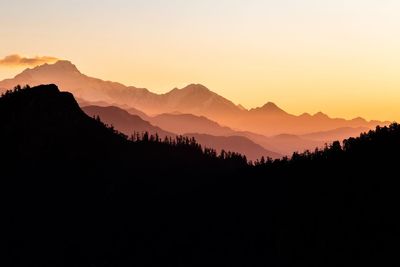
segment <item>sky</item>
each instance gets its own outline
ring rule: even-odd
[[[39,61],[48,58],[70,59],[84,74],[149,89],[160,94],[191,83],[201,83],[217,93],[247,108],[261,106],[270,100],[292,114],[324,112],[333,117],[351,118],[361,116],[369,119],[400,120],[400,1],[394,0],[178,0],[0,0],[0,59],[16,54]],[[12,77],[27,67],[27,64],[0,64],[0,79]]]

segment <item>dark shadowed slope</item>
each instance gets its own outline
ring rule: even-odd
[[[196,143],[188,139],[180,138],[167,143],[144,139],[133,142],[127,140],[121,135],[86,115],[80,108],[70,93],[60,93],[56,86],[50,85],[8,93],[0,99],[0,145],[2,152],[0,156],[2,198],[8,203],[1,212],[4,225],[1,231],[2,240],[6,243],[5,254],[0,260],[2,266],[110,266],[175,265],[181,263],[194,263],[202,265],[211,262],[231,265],[238,262],[255,262],[247,254],[248,243],[230,236],[234,232],[244,236],[253,236],[246,227],[236,220],[236,212],[241,211],[240,198],[232,198],[230,193],[219,194],[223,185],[225,191],[235,184],[233,175],[248,167],[242,157],[229,154],[219,157],[212,151],[203,152]],[[223,250],[223,254],[213,254],[214,249]],[[229,179],[230,185],[225,183]]]
[[[174,137],[176,134],[164,130],[156,126],[154,126],[137,115],[133,115],[124,110],[117,107],[110,106],[106,107],[92,106],[86,106],[81,109],[87,114],[92,117],[99,116],[102,121],[107,124],[113,126],[117,130],[129,136],[136,133],[143,134],[145,131],[152,135],[157,135],[163,139],[168,136],[169,137]]]
[[[392,266],[398,259],[400,222],[396,212],[400,202],[398,173],[400,144],[400,125],[393,124],[345,141],[342,147],[339,141],[316,153],[295,154],[291,160],[285,159],[249,166],[239,155],[227,154],[218,157],[213,151],[202,151],[193,140],[184,138],[163,142],[146,139],[129,141],[122,135],[86,115],[78,106],[71,94],[59,92],[55,86],[43,86],[7,94],[0,98],[0,136],[1,196],[3,201],[1,237],[5,245],[4,254],[0,259],[1,266],[202,266],[210,265],[227,266]]]
[[[88,116],[79,107],[72,94],[65,92],[60,92],[55,85],[44,85],[9,93],[0,98],[1,135],[3,156],[10,159],[17,157],[38,160],[42,158],[62,163],[62,159],[75,160],[81,159],[87,161],[109,159],[111,165],[120,160],[122,164],[136,160],[139,164],[134,166],[138,171],[144,166],[143,162],[150,164],[152,160],[158,159],[170,164],[177,163],[182,151],[188,166],[197,163],[188,157],[191,153],[207,160],[207,156],[203,155],[197,144],[190,148],[192,142],[188,142],[187,147],[184,143],[180,149],[180,142],[186,142],[186,140],[174,141],[175,145],[170,145],[166,143],[150,142],[145,145],[140,142],[130,142],[121,134],[112,129],[106,128],[103,123]],[[124,110],[117,110],[118,114],[127,114]],[[128,114],[129,118],[139,118]],[[130,154],[133,150],[136,153]]]

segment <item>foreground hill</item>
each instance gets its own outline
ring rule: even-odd
[[[390,266],[397,261],[399,221],[396,211],[400,202],[398,172],[400,144],[400,125],[393,124],[345,141],[343,147],[336,141],[328,148],[311,153],[295,154],[292,158],[258,163],[254,166],[248,165],[239,155],[231,154],[216,155],[214,151],[202,151],[193,139],[180,138],[164,143],[145,136],[138,140],[128,140],[121,134],[107,127],[103,123],[88,116],[81,110],[71,94],[59,92],[56,86],[51,85],[16,91],[0,98],[1,193],[5,206],[2,211],[3,226],[1,236],[6,245],[5,256],[0,259],[2,266],[202,266],[210,265],[229,266]]]
[[[385,125],[389,122],[369,121],[359,118],[348,120],[337,118],[330,118],[327,114],[319,113],[312,115],[305,113],[299,116],[294,115],[286,112],[273,103],[267,102],[264,106],[248,110],[213,92],[201,84],[191,84],[181,89],[176,88],[164,94],[155,94],[146,89],[123,85],[119,83],[101,80],[84,75],[70,61],[59,61],[54,64],[47,64],[26,70],[11,79],[0,81],[0,90],[11,88],[19,84],[23,85],[28,84],[32,86],[36,85],[53,83],[58,85],[61,90],[71,92],[83,103],[91,103],[95,105],[106,106],[114,105],[125,109],[134,108],[142,111],[149,115],[178,112],[200,116],[204,116],[221,124],[237,130],[248,131],[268,136],[283,134],[305,134],[313,132],[329,131],[337,128],[348,127],[355,128],[362,127],[370,129],[378,125]]]

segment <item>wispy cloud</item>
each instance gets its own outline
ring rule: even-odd
[[[12,54],[14,55],[9,55],[0,60],[0,67],[10,67],[31,66],[35,66],[40,65],[46,63],[53,63],[59,60],[59,59],[54,57],[46,56],[27,57],[23,57],[17,54]]]

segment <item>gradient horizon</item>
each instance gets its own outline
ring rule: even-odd
[[[248,108],[261,106],[270,100],[292,114],[324,112],[333,117],[351,118],[361,116],[368,119],[395,120],[400,121],[400,76],[397,72],[400,68],[400,37],[397,33],[400,28],[400,1],[356,0],[317,1],[313,0],[250,1],[238,0],[203,1],[163,0],[132,1],[116,0],[110,1],[46,0],[28,1],[16,0],[8,2],[0,0],[0,7],[2,11],[0,33],[2,40],[0,46],[0,59],[13,53],[25,56],[51,56],[72,61],[84,74],[129,85],[148,88],[154,92],[160,93],[191,83],[200,83],[237,104],[241,104]],[[0,67],[0,79],[11,78],[25,67]]]

